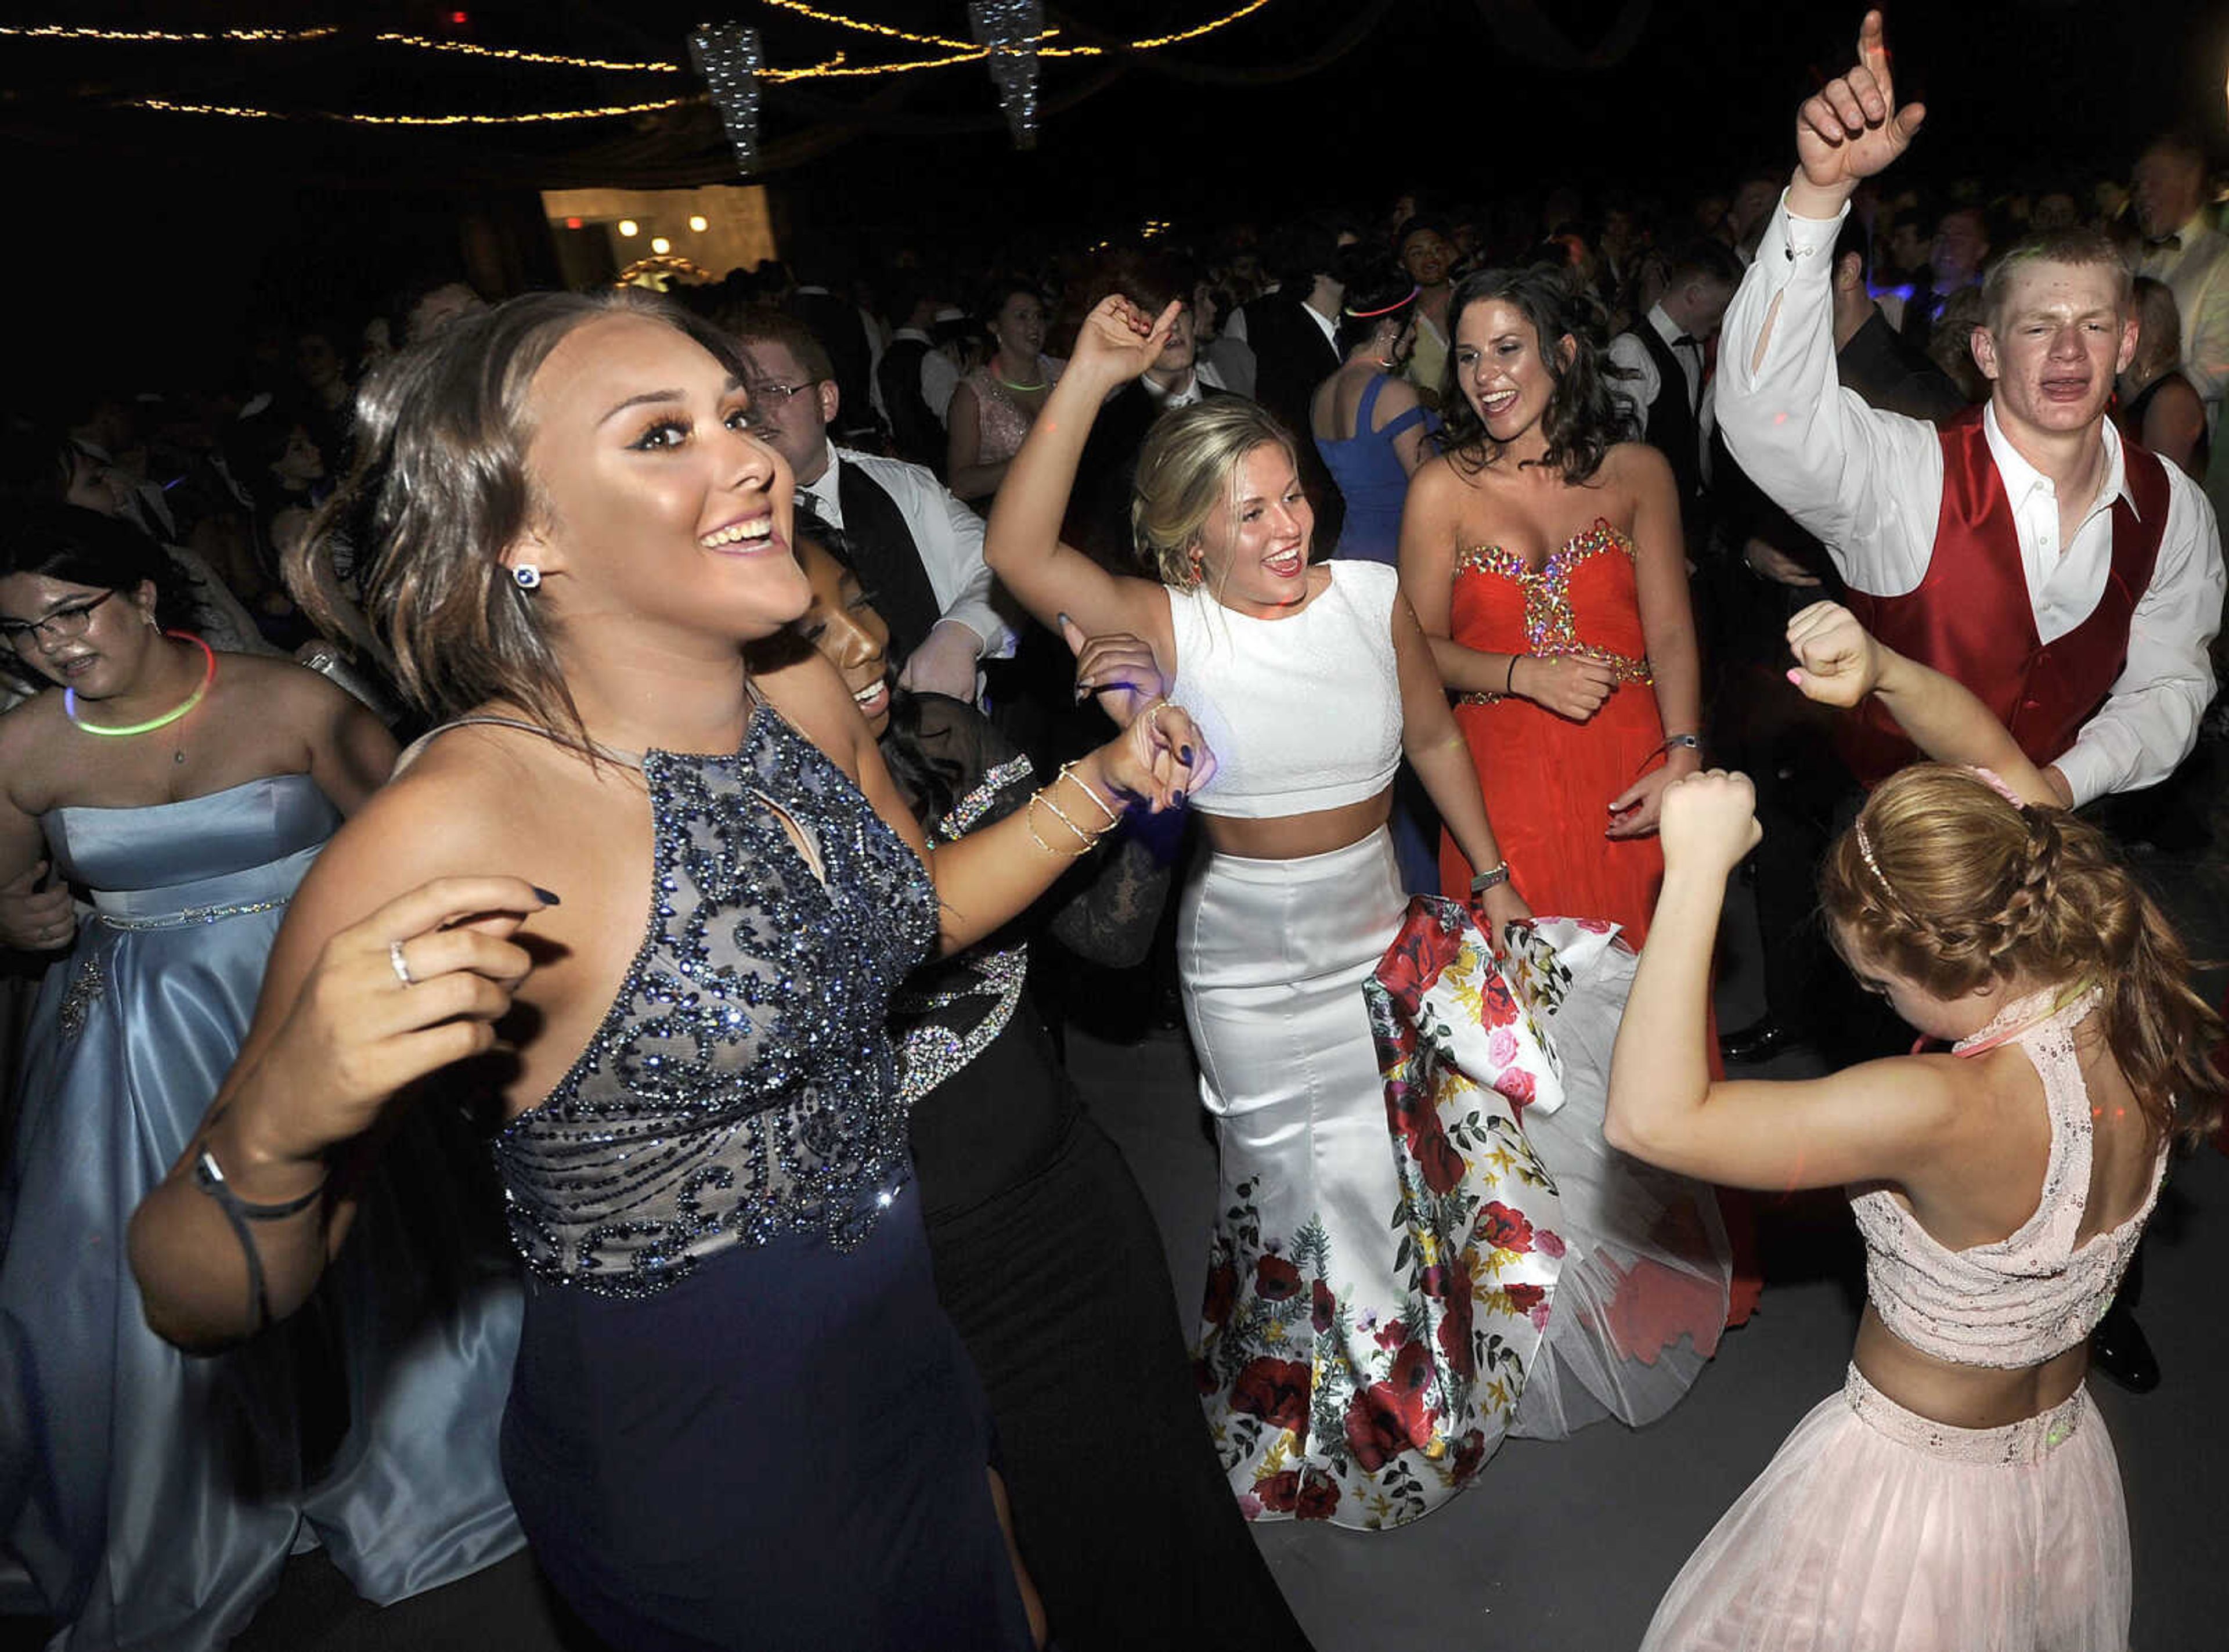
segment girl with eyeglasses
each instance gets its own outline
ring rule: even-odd
[[[318,674],[281,659],[213,651],[196,633],[174,627],[173,569],[159,547],[125,522],[67,505],[34,502],[14,514],[0,546],[0,666],[35,691],[0,722],[0,942],[49,959],[30,1024],[0,1213],[0,1610],[44,1617],[82,1644],[215,1649],[245,1629],[307,1526],[363,1594],[384,1603],[466,1574],[520,1544],[498,1473],[494,1433],[518,1317],[515,1287],[468,1289],[438,1336],[400,1360],[401,1339],[434,1322],[436,1294],[458,1281],[415,1247],[441,1217],[380,1183],[361,1263],[329,1293],[327,1329],[350,1350],[350,1433],[339,1448],[306,1426],[295,1387],[305,1340],[273,1335],[218,1360],[188,1360],[147,1329],[124,1253],[126,1221],[185,1144],[239,1050],[288,900],[328,838],[387,775],[395,747],[376,718]],[[80,923],[73,890],[93,909]]]

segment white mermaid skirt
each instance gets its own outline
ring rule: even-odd
[[[1760,1475],[1717,1525],[1677,1576],[1654,1617],[1642,1652],[2125,1652],[2133,1605],[2129,1540],[2117,1461],[2101,1417],[2084,1390],[2046,1414],[1995,1430],[1955,1429],[1917,1416],[1882,1395],[1852,1366],[1843,1392],[1821,1402],[1795,1428]]]
[[[1241,1507],[1250,1519],[1319,1519],[1367,1530],[1415,1520],[1457,1494],[1509,1431],[1554,1435],[1605,1415],[1645,1423],[1677,1399],[1713,1346],[1725,1311],[1726,1250],[1710,1199],[1609,1152],[1599,1137],[1608,1057],[1634,962],[1604,928],[1544,922],[1517,958],[1497,955],[1451,902],[1404,902],[1391,839],[1383,830],[1339,852],[1285,862],[1211,855],[1187,889],[1179,930],[1179,961],[1204,1105],[1217,1121],[1222,1179],[1203,1312],[1198,1372],[1212,1434]],[[1414,989],[1435,993],[1422,1044],[1396,1003],[1416,1008]],[[1560,1107],[1554,1153],[1544,1159],[1526,1129]],[[1548,1041],[1551,1025],[1582,1052],[1568,1084]],[[1652,1312],[1662,1280],[1677,1277],[1677,1308]],[[1424,1079],[1416,1052],[1425,1046],[1453,1053]]]

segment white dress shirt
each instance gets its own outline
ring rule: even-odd
[[[2145,252],[2140,273],[2165,283],[2174,296],[2181,325],[2181,368],[2207,406],[2210,428],[2218,422],[2220,402],[2229,384],[2229,239],[2209,227],[2202,215],[2195,216],[2179,231],[2180,247],[2159,247]]]
[[[890,494],[906,522],[941,609],[940,620],[963,624],[982,641],[982,659],[1009,658],[1014,653],[1016,637],[992,602],[993,577],[982,556],[983,521],[945,488],[925,466],[829,445],[830,463],[813,484],[798,485],[823,520],[840,531],[844,526],[837,477],[841,465],[854,464]]]
[[[1718,416],[1733,455],[1763,492],[1821,540],[1853,588],[1884,598],[1908,594],[1922,582],[1932,557],[1943,493],[1943,449],[1933,425],[1871,408],[1836,378],[1829,276],[1839,222],[1790,217],[1784,196],[1725,318],[1716,378]],[[2077,801],[2157,783],[2188,755],[2214,685],[2207,652],[2222,610],[2225,569],[2213,511],[2201,491],[2174,466],[2166,466],[2168,511],[2151,581],[2132,615],[2126,660],[2105,704],[2054,761]],[[1988,444],[2012,506],[2036,630],[2046,644],[2070,633],[2096,609],[2110,569],[2112,504],[2129,496],[2119,438],[2110,421],[2101,421],[2107,461],[2106,480],[2070,543],[2060,546],[2059,505],[2052,483],[2022,460],[2001,432],[1993,406],[1983,415]],[[1768,318],[1773,331],[1764,361],[1752,364]]]
[[[923,356],[921,369],[921,380],[923,396],[931,411],[940,422],[948,424],[948,411],[951,401],[962,376],[959,368],[943,349],[933,348]]]

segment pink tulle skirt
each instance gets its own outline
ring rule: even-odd
[[[1798,1424],[1757,1479],[1715,1527],[1675,1578],[1654,1617],[1641,1652],[2125,1652],[2131,1615],[2131,1561],[2123,1496],[2112,1443],[2085,1391],[2043,1415],[1995,1430],[1957,1430],[1917,1416],[1884,1397],[1852,1366],[1842,1393],[1823,1401]]]

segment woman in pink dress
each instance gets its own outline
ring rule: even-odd
[[[1990,766],[1914,765],[1881,784],[1828,858],[1821,893],[1837,948],[1861,981],[1947,1052],[1877,1062],[1805,1083],[1712,1083],[1702,1005],[1725,877],[1758,839],[1748,781],[1717,771],[1676,784],[1664,800],[1667,881],[1616,1045],[1606,1128],[1611,1143],[1662,1167],[1753,1189],[1847,1185],[1867,1254],[1868,1299],[1845,1385],[1806,1416],[1670,1585],[1643,1651],[2021,1652],[2126,1648],[2132,1599],[2128,1524],[2112,1443],[2084,1387],[2091,1331],[2106,1308],[2157,1196],[2170,1147],[2200,1141],[2219,1115],[2223,1079],[2207,1064],[2222,1021],[2188,987],[2183,946],[2097,830],[2060,811],[2041,775],[1975,698],[1951,681],[1878,646],[1844,609],[1821,604],[1790,624],[1805,691],[1846,706],[1874,691],[1924,751]]]
[[[1048,320],[1043,297],[1031,283],[1010,280],[990,287],[981,312],[994,347],[990,357],[960,380],[947,412],[948,484],[955,495],[982,508],[997,490],[1065,363],[1043,353]]]

